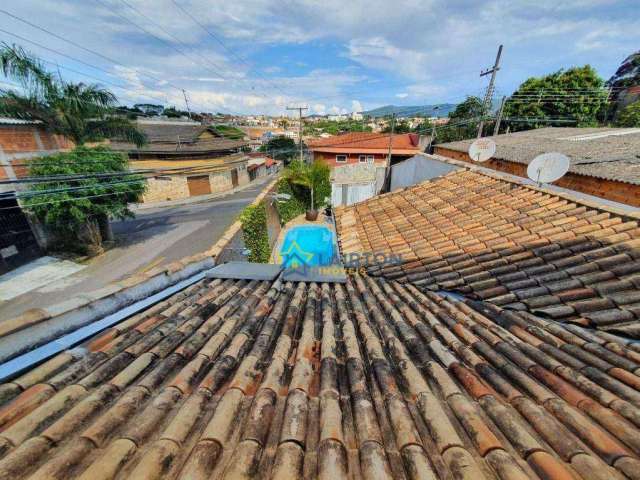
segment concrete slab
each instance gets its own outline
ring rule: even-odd
[[[0,276],[0,301],[6,301],[45,285],[55,282],[71,275],[85,268],[86,266],[67,260],[63,260],[49,256],[44,256],[17,269]]]

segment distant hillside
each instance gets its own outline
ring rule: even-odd
[[[456,108],[455,104],[444,103],[446,104],[415,106],[399,106],[389,105],[370,110],[362,113],[365,115],[376,117],[388,116],[394,113],[399,117],[428,116],[435,116],[444,117]]]

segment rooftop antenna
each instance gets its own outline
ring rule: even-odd
[[[471,159],[476,162],[484,162],[492,158],[496,151],[496,145],[494,141],[486,137],[475,139],[475,141],[469,146],[468,154]]]
[[[527,176],[541,187],[541,183],[551,183],[563,177],[567,172],[570,166],[570,160],[566,155],[556,152],[540,154],[530,162],[527,169]]]

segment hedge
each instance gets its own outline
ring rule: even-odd
[[[268,237],[266,211],[264,203],[262,202],[256,205],[251,205],[245,208],[239,217],[242,224],[243,237],[245,245],[250,251],[248,259],[250,262],[265,263],[269,263],[270,253],[270,249]]]
[[[299,199],[299,193],[293,191],[290,184],[285,179],[281,179],[278,184],[277,193],[282,194],[286,194],[291,196],[290,200],[284,201],[276,201],[276,207],[282,224],[286,224],[294,218],[306,212],[306,208],[305,203]]]

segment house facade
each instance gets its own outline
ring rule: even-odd
[[[384,167],[388,166],[389,151],[391,151],[391,165],[423,151],[428,143],[428,138],[414,134],[398,134],[392,135],[380,133],[362,132],[352,132],[345,134],[324,138],[309,140],[308,147],[313,160],[321,160],[325,162],[331,167],[360,164],[370,164]]]
[[[219,135],[213,128],[196,123],[178,122],[148,122],[140,121],[137,125],[140,130],[147,135],[148,143],[139,148],[129,143],[112,143],[111,148],[128,154],[131,169],[154,173],[158,175],[148,175],[146,192],[143,196],[143,202],[165,201],[226,191],[249,182],[248,163],[249,158],[242,151],[247,145],[246,141],[228,139]]]

